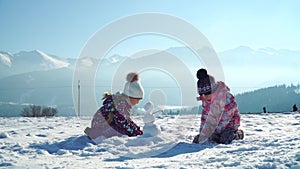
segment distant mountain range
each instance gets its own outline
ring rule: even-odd
[[[100,104],[100,99],[103,92],[112,90],[112,82],[117,69],[124,63],[130,63],[130,58],[126,56],[114,55],[105,58],[100,65],[95,65],[100,61],[92,57],[78,60],[74,58],[62,58],[37,50],[32,51],[23,51],[13,54],[4,51],[0,52],[0,116],[14,116],[19,115],[25,104],[32,104],[56,106],[60,108],[59,113],[62,115],[75,115],[75,109],[73,105],[72,90],[72,84],[74,70],[76,63],[83,64],[87,66],[97,66],[100,68],[95,76],[95,80],[90,87],[94,87],[96,92],[96,96]],[[254,93],[244,93],[267,87],[285,84],[299,84],[300,74],[300,51],[282,50],[276,50],[269,48],[258,49],[256,50],[244,46],[218,53],[220,61],[222,65],[225,77],[225,81],[231,89],[234,94],[238,94],[237,99],[243,112],[260,111],[263,102],[256,102],[257,98],[251,97]],[[146,94],[146,102],[149,98],[149,94],[159,90],[163,92],[162,96],[159,92],[156,96],[158,100],[161,99],[161,103],[169,105],[176,105],[181,104],[181,95],[176,80],[180,82],[187,78],[185,75],[181,75],[179,80],[164,74],[160,71],[144,72],[142,82],[145,88]],[[183,47],[174,47],[162,52],[154,53],[144,56],[148,62],[155,62],[150,58],[159,58],[155,63],[172,65],[176,63],[164,56],[165,52],[173,54],[190,70],[191,76],[195,77],[195,73],[199,67],[206,67],[197,56],[187,48]],[[87,102],[86,107],[82,107],[83,114],[90,115],[96,111],[94,107],[89,107]],[[191,105],[190,106],[199,104],[193,99],[197,96],[196,92],[187,96]],[[175,67],[172,74],[182,74],[183,69],[179,67]],[[118,90],[122,90],[125,78],[118,81],[123,85],[117,85]],[[194,87],[190,91],[196,90],[196,78],[193,83],[188,85]],[[82,92],[84,92],[84,80],[82,83]],[[271,105],[270,110],[275,111],[275,107]],[[274,98],[273,93],[269,93],[270,98]],[[279,112],[280,103],[276,103]],[[130,71],[130,67],[135,65],[128,65],[128,71]],[[281,106],[283,111],[288,107]],[[260,95],[259,98],[265,98]],[[253,105],[248,107],[245,105]]]
[[[50,55],[38,50],[33,50],[35,51],[22,51],[18,53],[14,54],[12,54],[5,52],[0,52],[0,71],[4,73],[0,73],[0,78],[26,73],[28,72],[41,71],[51,70],[66,67],[70,66],[69,65],[68,61],[57,57],[57,56]]]

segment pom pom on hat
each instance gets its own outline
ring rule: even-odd
[[[139,81],[139,75],[137,73],[133,72],[129,73],[128,72],[126,79],[127,81],[125,85],[123,93],[128,96],[134,98],[142,99],[144,96],[144,90],[140,82]]]
[[[203,79],[208,77],[207,70],[202,68],[198,70],[197,73],[197,78],[199,79]]]
[[[139,80],[139,75],[137,73],[133,72],[130,73],[129,72],[126,78],[127,81],[130,82],[134,82]]]
[[[201,95],[208,95],[212,93],[213,93],[217,86],[215,82],[215,78],[207,74],[207,70],[202,68],[197,71],[197,75],[196,75],[198,79],[197,85],[198,89],[198,94]]]

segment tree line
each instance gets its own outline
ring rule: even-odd
[[[21,116],[26,117],[46,117],[55,116],[58,112],[56,108],[50,107],[44,107],[37,105],[29,105],[29,106],[24,108],[22,111]]]
[[[284,85],[280,85],[261,89],[236,95],[236,99],[240,112],[245,113],[269,112],[278,112],[293,111],[298,110],[297,105],[300,105],[300,85],[295,85],[291,84],[290,86]]]

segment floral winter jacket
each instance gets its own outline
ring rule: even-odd
[[[199,98],[197,99],[202,101],[202,112],[200,130],[200,135],[199,142],[203,142],[207,139],[214,133],[220,134],[223,131],[228,128],[230,128],[234,130],[237,130],[240,125],[240,117],[236,102],[234,96],[230,93],[230,89],[222,82],[218,82],[217,84],[218,86],[215,92],[213,93],[210,101],[203,99],[203,97],[197,97]]]
[[[93,117],[93,118],[91,126],[91,132],[89,133],[89,137],[93,139],[99,137],[99,136],[103,136],[107,138],[114,136],[119,136],[124,135],[133,136],[142,135],[143,133],[140,129],[140,127],[135,124],[130,118],[130,113],[131,107],[126,97],[120,93],[115,93],[117,94],[111,94],[107,95],[104,97],[103,106],[97,111]]]

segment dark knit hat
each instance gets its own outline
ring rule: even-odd
[[[212,93],[213,93],[213,92],[216,87],[216,85],[214,77],[211,76],[207,74],[207,70],[202,68],[197,71],[197,75],[198,81],[197,80],[198,94],[201,95],[208,95]]]

